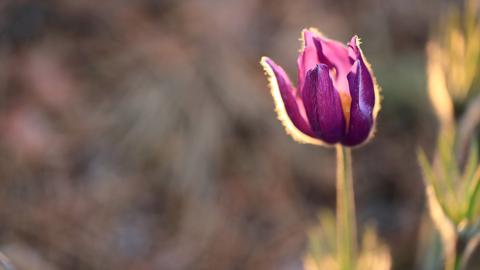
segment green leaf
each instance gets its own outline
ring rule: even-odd
[[[431,185],[426,186],[426,193],[427,199],[430,215],[435,225],[441,236],[442,240],[445,257],[445,262],[446,266],[445,269],[452,270],[454,269],[455,265],[456,248],[457,234],[455,226],[451,220],[447,216],[443,210],[436,197],[433,189]]]
[[[480,166],[478,166],[475,174],[474,175],[468,190],[469,191],[468,196],[468,204],[467,217],[470,222],[477,222],[473,219],[478,218],[479,213],[478,212],[480,209],[480,201],[479,203],[480,197]]]
[[[443,206],[441,192],[440,194],[440,189],[436,180],[435,173],[434,175],[433,170],[424,151],[420,148],[417,155],[418,157],[419,163],[422,170],[424,182],[426,187],[431,186],[437,199],[437,200],[442,207],[443,211],[445,211],[446,212]]]
[[[443,176],[442,180],[444,181],[446,186],[448,190],[454,197],[455,201],[459,202],[456,197],[455,187],[455,183],[458,178],[459,180],[459,172],[453,149],[453,135],[449,134],[441,134],[439,138],[438,145],[438,149],[439,151],[441,168],[443,169]]]
[[[463,175],[462,179],[463,181],[465,190],[463,191],[468,191],[468,189],[473,178],[478,165],[478,144],[475,139],[471,144],[470,147],[468,156]]]

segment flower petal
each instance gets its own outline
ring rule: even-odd
[[[320,42],[321,46],[321,51],[329,63],[334,66],[337,70],[337,74],[336,78],[345,78],[349,71],[353,63],[350,59],[348,53],[347,47],[343,44],[337,41],[329,39],[321,35],[316,37],[317,43]]]
[[[359,42],[358,36],[354,35],[356,36],[353,36],[348,44],[348,55],[352,63],[361,56],[359,45],[358,46]]]
[[[361,53],[359,53],[357,59],[352,67],[352,71],[347,76],[351,99],[350,118],[346,136],[342,141],[342,144],[350,146],[357,145],[367,140],[371,132],[374,122],[374,118],[373,113],[376,100],[376,94],[374,81],[370,72],[364,61]]]
[[[329,39],[324,36],[317,30],[313,28],[302,30],[302,37],[304,41],[304,47],[299,56],[297,61],[298,67],[298,88],[303,89],[304,78],[308,70],[313,69],[317,63],[326,64],[329,68],[334,70],[333,85],[340,91],[348,91],[348,83],[346,79],[346,76],[350,70],[353,62],[349,57],[347,47],[343,44],[337,41]]]
[[[271,92],[276,106],[276,110],[279,118],[282,122],[288,134],[289,134],[296,140],[303,143],[317,144],[322,144],[322,142],[315,138],[312,130],[306,118],[306,115],[302,100],[296,95],[296,90],[292,85],[287,75],[283,69],[267,57],[262,57],[261,64],[269,77]]]
[[[302,30],[303,47],[297,59],[298,75],[298,80],[297,87],[301,93],[302,91],[306,75],[309,70],[314,68],[318,64],[320,63],[319,59],[319,55],[322,53],[317,52],[317,45],[315,41],[315,34],[307,29]]]
[[[331,80],[328,66],[324,64],[318,64],[316,67],[308,71],[306,77],[302,96],[306,111],[311,127],[317,138],[318,138],[330,144],[339,142],[345,134],[345,120],[342,109],[340,97],[338,93],[335,89]]]

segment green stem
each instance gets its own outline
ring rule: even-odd
[[[355,213],[354,192],[353,187],[352,168],[351,153],[349,148],[346,148],[341,145],[336,145],[337,157],[337,181],[336,185],[337,197],[337,207],[336,211],[337,217],[337,239],[338,261],[340,265],[340,270],[354,270],[357,253],[356,222]]]
[[[461,257],[456,255],[454,261],[454,268],[455,270],[459,270],[461,269],[460,267]]]

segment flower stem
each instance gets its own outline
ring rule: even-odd
[[[337,219],[337,247],[338,261],[340,266],[340,270],[354,270],[355,266],[357,247],[355,209],[352,170],[351,152],[349,148],[345,148],[340,144],[336,146],[337,156],[337,178],[336,183],[337,207],[336,211]]]

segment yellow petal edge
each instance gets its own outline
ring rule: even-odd
[[[285,105],[282,98],[276,77],[271,67],[267,62],[267,57],[263,56],[260,62],[268,78],[270,91],[275,103],[275,109],[278,118],[284,126],[286,133],[290,135],[294,140],[300,143],[310,144],[317,145],[327,145],[318,139],[309,136],[298,130],[291,120],[286,111]]]

